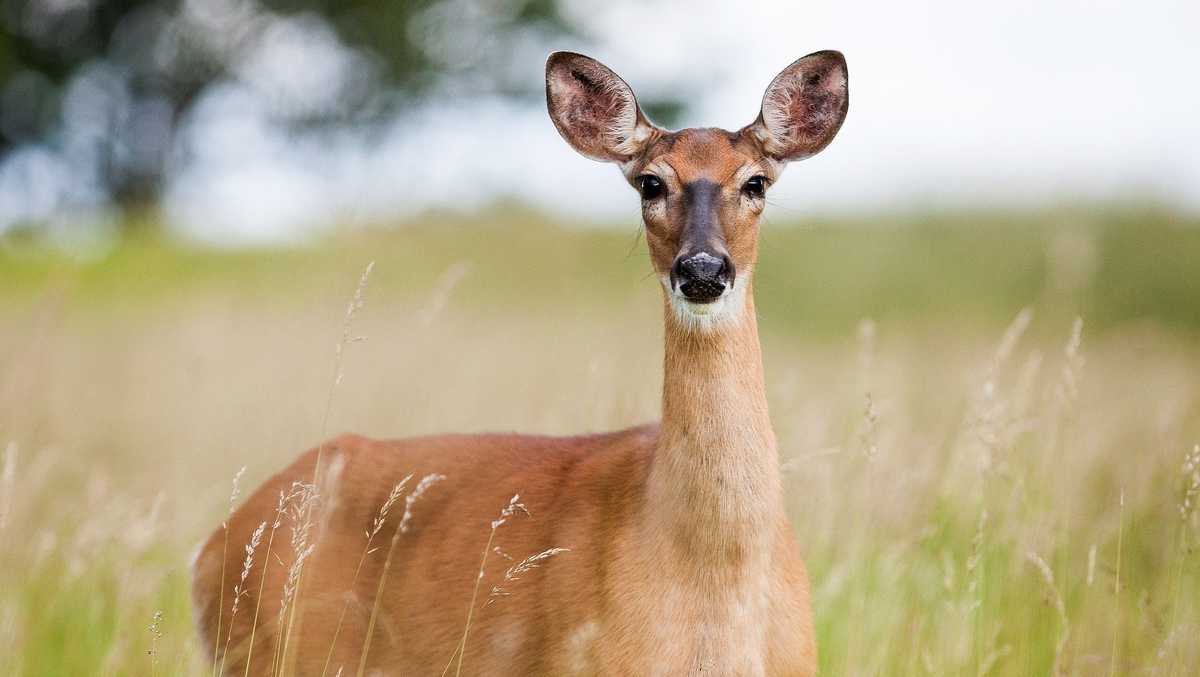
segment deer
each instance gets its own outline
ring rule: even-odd
[[[650,122],[629,85],[601,62],[574,52],[554,52],[545,70],[548,115],[564,140],[586,158],[615,164],[638,194],[653,274],[661,281],[665,329],[661,421],[615,432],[566,437],[507,434],[455,434],[383,441],[345,434],[307,452],[252,493],[201,546],[193,564],[192,599],[203,647],[225,674],[575,675],[814,675],[817,663],[808,576],[784,503],[778,447],[769,416],[753,289],[760,218],[770,189],[787,163],[810,157],[829,146],[848,112],[848,68],[840,51],[819,51],[792,62],[768,84],[756,120],[737,131],[698,127],[671,132]],[[309,549],[301,554],[277,546],[272,553],[261,537],[290,487],[309,485],[320,475],[328,485]],[[491,543],[488,527],[500,508],[532,514],[503,524],[504,552],[558,552],[495,604],[476,596],[504,583],[499,567],[479,567]],[[393,518],[384,526],[372,554],[361,556],[368,532],[402,476],[447,478],[410,506],[415,514],[402,530]],[[286,628],[277,621],[289,575],[305,559]],[[252,562],[243,555],[258,533],[260,543]]]

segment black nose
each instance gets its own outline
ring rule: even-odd
[[[727,256],[718,257],[705,252],[682,256],[676,260],[672,272],[678,283],[678,289],[689,301],[705,303],[714,301],[723,294],[732,276],[732,265]]]

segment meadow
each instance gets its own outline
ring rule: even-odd
[[[1146,207],[1099,207],[1035,212],[971,212],[799,221],[776,215],[764,225],[756,284],[770,397],[790,513],[810,571],[822,675],[1194,675],[1200,667],[1200,319],[1200,220]],[[243,495],[301,451],[345,430],[382,438],[451,431],[511,430],[567,435],[629,426],[657,418],[661,380],[661,300],[635,225],[563,227],[544,216],[509,206],[474,215],[432,214],[409,222],[335,232],[305,246],[243,250],[204,249],[151,236],[133,237],[102,256],[77,259],[14,238],[0,243],[0,675],[211,675],[194,636],[187,586],[190,550],[224,519],[238,470]],[[350,327],[345,313],[365,267],[375,264]]]

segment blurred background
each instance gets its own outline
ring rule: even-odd
[[[614,168],[576,156],[545,115],[542,66],[551,49],[593,54],[629,81],[652,120],[669,127],[749,124],[772,77],[798,56],[829,47],[846,53],[851,75],[851,112],[836,141],[816,158],[791,166],[768,196],[755,292],[791,517],[812,575],[822,675],[1194,675],[1200,668],[1200,531],[1200,123],[1198,4],[1170,0],[1075,2],[756,3],[544,0],[4,0],[0,5],[0,674],[208,674],[189,620],[187,553],[226,515],[239,468],[241,497],[305,448],[344,429],[381,437],[482,429],[567,434],[629,426],[658,417],[662,341],[660,292],[641,241],[638,199]]]
[[[1011,2],[985,8],[944,0],[913,3],[764,3],[751,9],[726,3],[445,0],[7,0],[0,22],[0,233],[33,228],[57,240],[96,243],[110,239],[131,210],[153,209],[162,228],[218,246],[290,241],[331,225],[404,217],[432,208],[470,208],[511,197],[552,212],[593,221],[630,217],[629,193],[611,170],[580,161],[563,145],[544,114],[542,64],[549,50],[565,47],[594,54],[631,83],[651,117],[664,126],[742,126],[753,120],[765,84],[786,64],[805,53],[832,46],[848,54],[853,77],[853,110],[834,150],[802,166],[774,192],[778,216],[977,206],[1039,206],[1099,202],[1151,202],[1195,213],[1200,207],[1200,92],[1186,84],[1200,51],[1188,29],[1200,20],[1195,3],[1153,0],[1133,11],[1122,2]]]

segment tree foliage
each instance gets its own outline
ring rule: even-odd
[[[540,91],[540,83],[514,67],[531,50],[543,50],[554,38],[577,32],[555,0],[138,0],[6,0],[0,11],[0,160],[23,148],[44,148],[60,155],[98,190],[125,206],[152,201],[159,195],[172,162],[179,162],[177,132],[195,107],[214,88],[233,85],[255,92],[277,123],[292,126],[368,124],[430,95],[485,93],[525,97]]]

